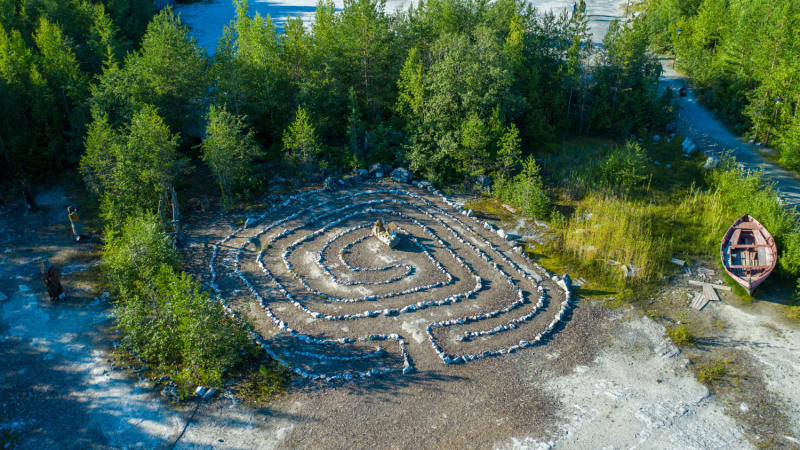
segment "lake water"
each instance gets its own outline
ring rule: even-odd
[[[212,54],[223,29],[235,17],[235,11],[231,0],[210,0],[212,1],[177,6],[174,11],[181,14],[183,22],[189,26],[193,37]],[[270,15],[280,31],[288,16],[300,15],[306,24],[312,22],[318,0],[280,0],[276,1],[258,0],[250,0],[250,15],[258,13],[263,16]],[[587,0],[587,11],[590,21],[589,25],[595,42],[601,42],[611,20],[625,15],[624,0]],[[551,10],[558,12],[571,7],[572,1],[560,0],[535,0],[530,2],[541,11]],[[406,8],[415,1],[410,0],[386,0],[386,11],[391,12],[399,8]],[[340,0],[335,0],[336,8],[341,8],[344,3]]]

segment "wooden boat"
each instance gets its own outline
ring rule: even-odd
[[[771,273],[776,265],[778,253],[774,238],[759,221],[745,214],[732,225],[723,238],[720,249],[721,259],[727,273],[752,295],[753,290],[765,280]]]

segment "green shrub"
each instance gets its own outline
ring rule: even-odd
[[[201,290],[200,285],[187,274],[177,272],[181,259],[169,237],[164,231],[155,214],[141,213],[127,217],[118,235],[108,231],[103,269],[106,281],[113,285],[117,294],[113,314],[122,335],[122,343],[141,357],[149,359],[154,366],[179,367],[179,385],[188,389],[191,382],[218,387],[226,370],[239,362],[241,350],[248,341],[244,326],[226,314],[220,303]]]
[[[146,212],[142,212],[126,218],[119,233],[115,233],[111,228],[106,230],[105,237],[104,263],[102,267],[102,272],[106,281],[111,284],[116,293],[134,294],[142,274],[153,268],[158,268],[165,265],[176,269],[181,263],[181,258],[172,242],[171,238],[165,232],[157,216]]]
[[[685,325],[681,324],[680,326],[674,327],[666,326],[666,332],[667,336],[673,340],[677,345],[684,346],[693,345],[694,340],[689,329]]]
[[[704,365],[698,368],[697,377],[700,382],[706,384],[719,380],[727,373],[727,361],[716,361],[713,363]]]
[[[201,290],[201,286],[186,273],[176,273],[170,266],[162,265],[159,269],[142,272],[135,294],[120,296],[115,305],[114,316],[123,335],[123,344],[141,356],[152,361],[154,365],[177,366],[181,369],[181,380],[186,384],[190,382],[214,386],[219,386],[225,372],[240,361],[240,353],[247,343],[245,325],[232,319],[224,310],[221,304]]]
[[[606,157],[602,164],[602,172],[605,179],[611,184],[629,188],[639,184],[647,178],[647,154],[636,142],[628,142],[624,147],[613,149]]]
[[[523,162],[523,171],[513,178],[500,177],[497,181],[495,191],[497,196],[521,209],[528,215],[541,218],[547,216],[548,212],[549,200],[544,192],[543,185],[540,173],[540,169],[533,157],[529,156],[527,160]]]

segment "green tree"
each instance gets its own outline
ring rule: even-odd
[[[175,133],[186,132],[189,127],[196,125],[198,117],[197,111],[201,110],[208,84],[206,77],[208,70],[208,62],[202,49],[198,46],[195,38],[190,37],[188,29],[173,13],[171,8],[165,8],[151,22],[143,39],[140,51],[128,57],[124,69],[132,74],[133,82],[129,87],[131,96],[138,102],[152,105],[156,107],[165,121]]]
[[[527,160],[523,161],[523,169],[514,179],[500,178],[497,182],[497,186],[496,191],[498,196],[522,209],[525,213],[534,217],[543,217],[547,215],[549,200],[544,193],[540,170],[533,157],[529,156]]]
[[[317,157],[320,149],[313,126],[305,109],[301,107],[297,110],[294,122],[285,130],[283,140],[283,147],[286,159],[289,164],[299,169],[308,176],[318,163]]]
[[[500,149],[498,153],[498,166],[501,173],[505,176],[516,166],[521,156],[521,141],[518,130],[514,124],[511,124],[505,131],[500,141]]]
[[[458,155],[458,158],[463,167],[468,167],[468,176],[476,176],[484,173],[485,169],[484,165],[488,157],[487,147],[489,143],[488,131],[486,125],[477,115],[473,115],[464,123],[461,134],[461,148]]]
[[[245,191],[254,185],[253,172],[253,162],[264,154],[254,140],[253,133],[247,130],[242,117],[232,115],[223,107],[218,109],[212,105],[207,116],[206,136],[203,142],[203,160],[208,165],[215,176],[222,192],[223,198],[226,205],[231,205],[234,194]]]
[[[647,178],[647,154],[638,143],[631,141],[621,148],[615,148],[607,155],[602,164],[602,172],[607,181],[613,184],[628,188],[640,183]]]
[[[169,204],[174,179],[184,168],[185,162],[177,153],[177,136],[173,135],[154,109],[148,105],[134,115],[130,125],[120,133],[112,131],[105,116],[98,113],[90,129],[86,152],[81,161],[81,168],[85,179],[90,180],[90,187],[97,192],[102,192],[101,216],[111,228],[119,227],[127,216],[143,210],[153,212],[158,209],[159,201],[163,200],[165,205]]]

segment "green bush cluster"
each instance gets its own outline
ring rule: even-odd
[[[682,346],[688,346],[693,345],[694,339],[690,331],[686,325],[682,324],[675,327],[666,326],[666,332],[667,336],[675,342],[675,344]]]
[[[728,361],[719,361],[719,360],[712,363],[706,364],[698,368],[697,377],[701,383],[708,384],[719,380],[727,374],[727,367]]]
[[[226,371],[241,362],[241,354],[248,344],[246,326],[226,314],[221,304],[202,290],[198,282],[189,275],[178,270],[181,260],[169,237],[165,233],[158,218],[153,214],[142,213],[128,217],[118,233],[108,233],[102,273],[117,292],[113,315],[122,334],[122,344],[140,356],[148,359],[155,366],[168,370],[179,369],[179,379],[184,385],[201,383],[205,385],[219,386]]]
[[[544,191],[539,167],[534,159],[531,155],[523,164],[523,169],[519,174],[514,177],[501,176],[496,182],[495,195],[523,210],[528,215],[533,217],[544,218],[548,215],[549,200]]]

